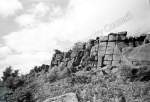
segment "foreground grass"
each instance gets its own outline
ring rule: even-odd
[[[123,93],[124,97],[125,97],[127,102],[150,102],[150,82],[145,82],[147,83],[141,82],[123,82],[116,78],[116,76],[112,75],[107,75],[103,76],[99,75],[90,75],[86,77],[76,76],[72,77],[68,77],[64,79],[58,80],[57,81],[52,83],[50,82],[42,83],[38,88],[34,98],[37,99],[35,100],[41,102],[44,100],[48,98],[55,97],[61,95],[65,93],[73,92],[77,94],[80,101],[81,102],[91,101],[93,98],[94,97],[98,102],[98,100],[104,102],[114,102],[115,97],[116,97],[119,92]]]

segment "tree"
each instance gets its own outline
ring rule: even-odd
[[[7,67],[3,73],[3,77],[2,78],[4,83],[10,76],[11,78],[12,72],[12,67],[10,66],[8,67]]]
[[[12,72],[12,77],[15,77],[13,78],[18,77],[19,73],[19,70],[14,70],[13,74]]]
[[[19,75],[19,70],[15,70],[13,71],[11,66],[10,66],[8,67],[7,67],[3,73],[3,77],[2,77],[4,85],[9,88],[15,90],[16,89],[22,85],[23,85],[24,81]]]

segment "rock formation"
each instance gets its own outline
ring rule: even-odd
[[[58,74],[60,78],[66,75],[63,74],[69,75],[69,72],[75,72],[84,68],[102,68],[105,66],[110,66],[114,67],[118,66],[123,62],[127,62],[131,64],[135,63],[137,63],[133,61],[129,61],[133,58],[131,58],[132,56],[135,60],[137,57],[138,59],[138,55],[140,56],[139,58],[143,58],[139,60],[147,60],[145,58],[150,57],[143,54],[146,52],[142,53],[144,50],[144,49],[148,51],[149,45],[148,43],[150,42],[150,35],[148,34],[142,34],[141,36],[137,37],[133,37],[131,36],[127,37],[127,33],[125,30],[124,32],[112,33],[108,34],[108,36],[101,36],[94,39],[89,40],[89,42],[82,44],[81,43],[77,44],[79,46],[76,46],[77,48],[69,50],[70,51],[66,52],[56,51],[60,53],[55,53],[53,56],[51,63],[51,67],[57,66],[57,69],[60,70],[56,73]],[[50,69],[50,73],[53,73],[53,67],[51,71]],[[139,52],[138,51],[141,51],[140,55],[138,54]],[[137,50],[138,49],[140,50],[137,51]]]

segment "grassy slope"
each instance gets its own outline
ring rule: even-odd
[[[127,82],[125,83],[120,81],[114,76],[113,75],[109,76],[91,75],[92,76],[88,76],[88,78],[83,77],[74,77],[75,81],[72,81],[73,78],[67,78],[59,80],[53,83],[48,82],[44,83],[39,87],[36,95],[35,95],[37,99],[38,99],[42,102],[44,100],[48,98],[57,96],[61,95],[65,93],[74,92],[78,95],[81,102],[87,101],[92,99],[95,95],[96,99],[97,100],[103,100],[103,102],[114,102],[114,98],[116,97],[117,93],[121,91],[128,102],[135,102],[133,101],[138,100],[141,102],[145,102],[144,100],[148,100],[147,102],[149,102],[150,100],[148,97],[150,97],[150,82],[145,83],[141,82]],[[84,82],[83,82],[84,80],[89,80]],[[76,83],[73,83],[74,82]]]

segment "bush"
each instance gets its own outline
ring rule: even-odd
[[[124,80],[130,79],[132,76],[132,70],[130,66],[126,65],[122,65],[121,69],[120,70],[120,78]]]
[[[78,76],[74,75],[68,78],[68,82],[71,84],[76,84],[74,83],[79,84],[87,84],[91,82],[92,81],[92,77],[90,76]]]
[[[15,90],[19,87],[23,85],[25,80],[22,79],[18,74],[19,74],[19,70],[14,70],[13,72],[12,67],[7,67],[3,73],[3,77],[2,77],[4,85],[8,88],[13,89],[11,90]]]
[[[17,101],[18,102],[35,102],[33,98],[35,91],[36,93],[37,84],[35,83],[30,83],[29,85],[20,87],[16,90],[14,92],[12,96],[11,94],[10,100],[14,101],[13,102]]]
[[[150,70],[148,66],[141,66],[138,68],[132,68],[132,67],[127,65],[123,65],[120,70],[120,76],[123,80],[127,80],[128,79],[131,81],[149,81],[150,79]]]

